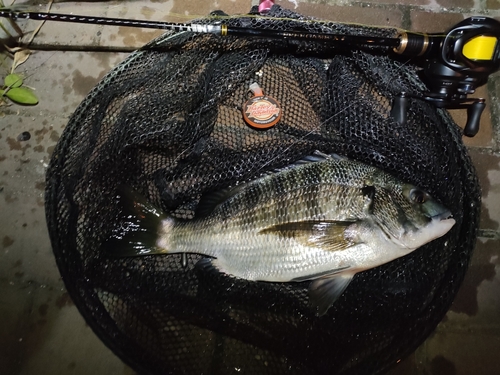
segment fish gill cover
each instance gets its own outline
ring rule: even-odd
[[[161,374],[227,374],[237,372],[248,374],[380,374],[420,345],[445,315],[462,281],[474,246],[479,216],[480,198],[478,181],[461,138],[461,132],[446,111],[411,98],[407,122],[403,126],[390,117],[390,101],[401,92],[418,93],[425,89],[413,66],[392,60],[383,49],[348,50],[328,47],[319,42],[299,42],[260,38],[237,38],[184,32],[168,33],[134,53],[114,69],[88,94],[71,118],[53,154],[47,174],[46,209],[49,231],[57,263],[70,295],[93,331],[122,359],[140,373]],[[317,317],[308,305],[308,283],[272,283],[248,281],[194,266],[203,256],[189,253],[185,267],[179,254],[123,258],[111,257],[103,251],[103,244],[116,230],[121,215],[116,190],[126,185],[146,198],[153,205],[179,219],[191,220],[202,196],[247,182],[313,154],[317,150],[326,154],[335,153],[374,166],[423,189],[450,210],[456,223],[448,234],[391,263],[357,274],[347,289],[324,316]],[[322,22],[302,22],[308,18],[274,5],[266,18],[244,16],[225,20],[230,25],[288,30],[300,28],[307,31],[388,37],[396,30]],[[280,103],[282,117],[274,127],[266,130],[254,130],[243,121],[241,107],[249,98],[249,85],[255,83]],[[208,18],[199,22],[217,22]]]

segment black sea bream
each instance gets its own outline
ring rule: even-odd
[[[319,153],[295,164],[224,191],[202,197],[195,220],[180,220],[166,215],[132,192],[120,192],[126,222],[105,244],[106,250],[114,255],[123,256],[182,253],[198,253],[209,257],[213,267],[220,271],[243,279],[276,282],[312,281],[309,289],[311,302],[319,315],[323,315],[344,290],[356,273],[381,265],[408,254],[419,247],[447,233],[455,223],[449,210],[438,203],[427,193],[410,184],[402,182],[380,169],[349,159],[323,155]]]

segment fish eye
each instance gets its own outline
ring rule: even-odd
[[[416,189],[412,189],[410,192],[410,197],[411,201],[418,204],[422,204],[426,202],[427,198],[427,194],[424,192],[420,190]]]

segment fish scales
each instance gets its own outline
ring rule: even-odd
[[[365,200],[360,190],[368,173],[374,169],[354,164],[357,169],[350,177],[344,170],[348,167],[345,162],[333,159],[327,164],[314,163],[302,168],[291,168],[278,174],[267,176],[244,191],[220,205],[208,222],[187,222],[179,226],[168,247],[180,252],[198,252],[218,258],[222,252],[227,262],[217,261],[219,268],[223,271],[252,280],[262,279],[265,275],[269,275],[270,281],[283,281],[290,278],[290,274],[300,277],[308,274],[314,268],[324,271],[332,268],[332,263],[342,266],[345,262],[341,256],[298,243],[293,237],[281,237],[274,234],[254,235],[272,226],[288,223],[311,221],[333,221],[356,220],[364,216],[363,209]],[[247,267],[248,260],[253,258],[251,267]],[[269,252],[270,247],[276,251]]]

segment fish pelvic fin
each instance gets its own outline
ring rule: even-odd
[[[339,273],[339,274],[317,279],[312,281],[309,286],[309,294],[310,304],[316,311],[316,316],[322,316],[326,314],[328,310],[347,288],[354,275],[353,273]]]
[[[348,227],[355,222],[347,221],[304,221],[302,222],[293,222],[275,225],[264,229],[259,232],[262,234],[274,234],[280,236],[294,239],[298,242],[305,246],[312,247],[318,247],[328,251],[339,251],[344,250],[356,244],[345,232]]]
[[[122,187],[118,188],[117,202],[121,212],[119,226],[114,230],[112,234],[104,243],[102,247],[104,252],[109,255],[117,257],[130,257],[148,255],[163,254],[167,252],[164,242],[166,237],[164,233],[170,231],[174,223],[175,219],[168,216],[138,193],[127,187]]]
[[[318,279],[323,278],[328,278],[338,274],[338,273],[347,269],[351,267],[349,266],[345,266],[340,268],[321,272],[300,277],[295,278],[290,281],[299,282],[300,282]]]

